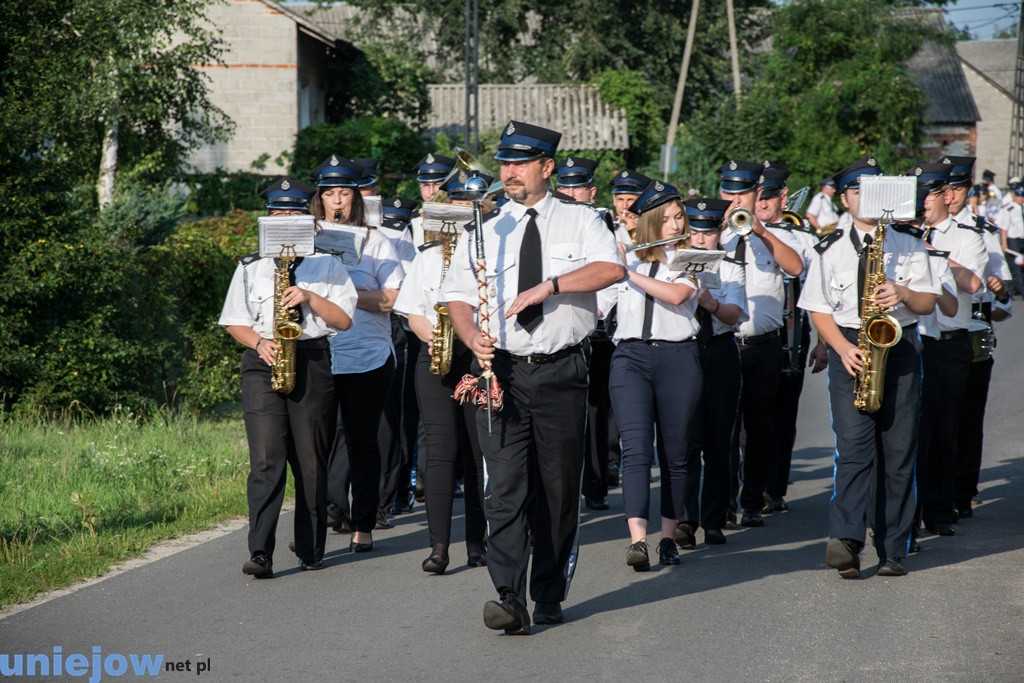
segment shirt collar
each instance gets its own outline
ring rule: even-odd
[[[952,216],[947,216],[947,218],[937,224],[932,227],[942,233],[946,232],[955,221]]]
[[[554,199],[551,193],[547,192],[543,198],[531,207],[526,206],[513,200],[509,201],[507,205],[511,214],[515,219],[517,223],[525,216],[526,212],[529,208],[536,210],[538,216],[546,218],[549,214],[554,205]]]

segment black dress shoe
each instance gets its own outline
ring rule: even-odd
[[[917,538],[911,538],[908,547],[908,553],[916,553],[920,552],[922,548]]]
[[[485,544],[476,542],[467,542],[467,566],[472,567],[483,567],[487,566],[487,550]]]
[[[303,571],[314,571],[321,570],[325,567],[322,561],[319,561],[314,563],[300,562],[300,569]]]
[[[559,602],[537,602],[533,614],[533,623],[541,625],[560,624],[564,622],[564,616]]]
[[[737,523],[737,516],[735,512],[731,511],[728,514],[725,529],[730,530],[735,530],[738,528]]]
[[[597,498],[585,497],[585,504],[588,509],[597,511],[608,510],[609,506],[604,497]]]
[[[956,534],[956,530],[955,527],[947,523],[938,523],[930,525],[926,525],[926,529],[933,534],[941,536],[952,536]]]
[[[273,578],[272,561],[267,557],[265,553],[259,552],[253,554],[249,561],[245,562],[242,569],[244,574],[252,576],[257,579],[268,579]]]
[[[907,571],[903,563],[903,558],[887,558],[881,562],[876,573],[877,576],[893,577],[906,575]]]
[[[674,533],[674,542],[682,549],[694,549],[696,544],[696,540],[693,526],[685,521],[678,523]]]
[[[755,510],[745,510],[740,523],[745,527],[763,527],[765,523],[759,511]]]
[[[396,501],[392,508],[392,513],[396,515],[406,514],[410,514],[413,510],[413,506],[411,502],[407,501]]]
[[[767,493],[763,493],[763,502],[760,511],[762,515],[767,515],[772,514],[773,510],[772,501],[771,497]]]
[[[422,480],[419,477],[414,489],[414,498],[416,502],[424,502],[425,498],[425,488]]]
[[[393,524],[391,522],[388,518],[385,512],[379,511],[377,514],[375,524],[375,529],[389,529],[393,528]]]
[[[861,544],[852,539],[842,539],[830,538],[826,547],[826,561],[829,566],[837,569],[841,577],[845,579],[854,579],[860,577],[860,556]]]
[[[788,503],[781,497],[776,498],[771,498],[772,508],[773,512],[777,512],[788,511]]]
[[[626,564],[638,572],[644,572],[650,570],[650,564],[646,540],[641,540],[630,545],[627,550],[626,559]]]
[[[338,510],[334,516],[328,515],[328,524],[336,533],[351,533],[352,530],[350,521],[347,515]]]
[[[357,543],[354,539],[354,534],[350,544],[350,552],[360,553],[369,552],[373,550],[373,544],[372,540],[368,543]]]
[[[705,543],[711,545],[721,545],[726,543],[726,538],[722,530],[718,529],[705,529],[704,533]]]
[[[448,566],[450,561],[446,545],[442,544],[436,544],[433,548],[429,557],[422,562],[422,571],[439,575],[444,573]]]
[[[680,559],[677,546],[674,540],[669,538],[663,538],[659,543],[658,549],[659,555],[659,564],[664,565],[680,565]]]
[[[973,517],[973,508],[969,505],[966,507],[961,507],[957,509],[958,514],[960,519],[965,519]]]
[[[525,606],[515,593],[506,589],[502,593],[500,601],[488,601],[485,605],[483,611],[484,622],[487,627],[494,630],[502,630],[509,635],[529,635],[531,625],[530,616]]]

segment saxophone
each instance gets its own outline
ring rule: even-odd
[[[296,376],[295,364],[296,341],[303,331],[299,323],[300,311],[283,306],[283,295],[285,290],[293,284],[291,280],[291,265],[296,255],[294,245],[283,245],[277,261],[274,283],[274,328],[275,362],[271,370],[271,389],[285,395],[289,394],[294,388]]]
[[[434,308],[437,315],[437,319],[432,331],[431,359],[429,370],[432,374],[444,376],[450,372],[453,352],[454,334],[447,306],[436,302]],[[440,231],[437,235],[441,243],[442,257],[441,283],[444,282],[456,245],[458,236],[456,232]]]
[[[902,339],[902,327],[896,319],[875,302],[874,289],[885,282],[884,243],[887,220],[879,220],[874,232],[872,243],[867,247],[868,255],[860,315],[861,321],[858,337],[858,347],[863,357],[863,369],[856,375],[854,405],[859,411],[874,414],[881,406],[883,395],[887,352]]]

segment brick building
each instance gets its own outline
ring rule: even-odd
[[[307,126],[324,121],[327,86],[330,71],[340,61],[359,52],[350,43],[308,20],[306,16],[272,0],[223,0],[211,4],[207,18],[220,30],[227,47],[222,63],[198,66],[211,78],[209,90],[211,102],[225,111],[236,124],[236,132],[229,141],[199,148],[190,160],[201,171],[211,171],[219,167],[232,171],[248,171],[256,159],[265,154],[270,156],[262,173],[281,174],[287,169],[273,160],[281,153],[292,149],[296,133]]]

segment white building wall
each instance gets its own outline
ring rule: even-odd
[[[975,167],[975,180],[979,182],[983,169],[989,169],[995,172],[997,185],[1005,187],[1009,179],[1007,175],[1009,160],[1010,133],[1012,122],[1012,101],[1003,91],[984,78],[968,64],[964,63],[964,72],[970,89],[982,118],[977,125],[977,159]]]

